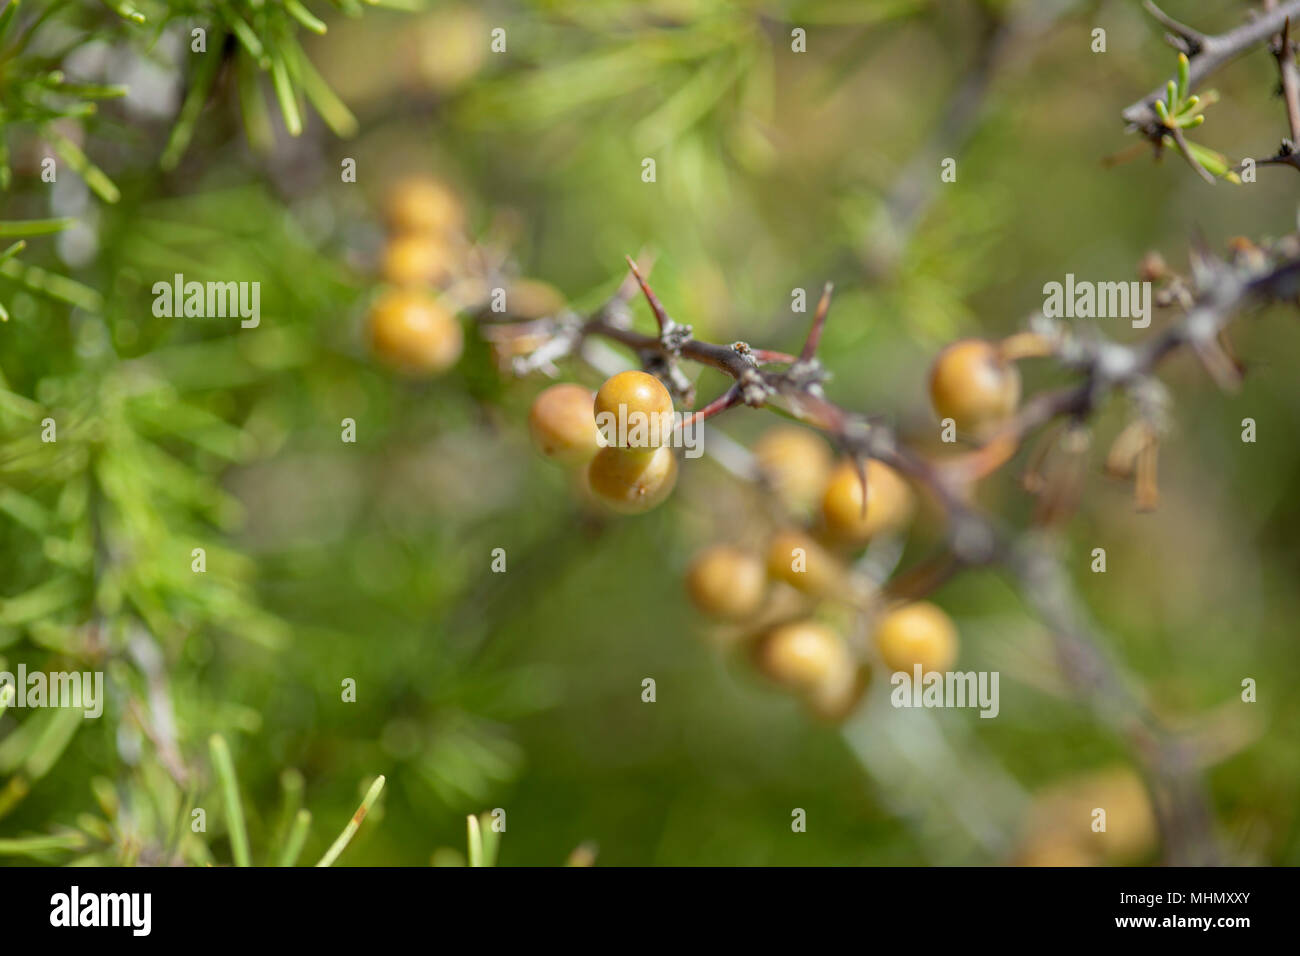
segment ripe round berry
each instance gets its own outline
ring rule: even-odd
[[[615,447],[644,449],[664,445],[671,441],[673,404],[670,394],[657,377],[641,371],[625,371],[610,377],[598,390],[594,404],[597,425],[608,445]]]
[[[369,336],[374,351],[388,363],[410,374],[440,373],[455,363],[462,351],[463,335],[460,324],[432,293],[417,289],[391,289],[376,300],[369,312]]]
[[[397,182],[386,196],[385,217],[388,227],[395,233],[445,234],[462,229],[464,222],[464,209],[457,195],[442,182],[427,176],[411,176]]]
[[[835,537],[851,543],[862,543],[882,532],[899,530],[910,521],[915,509],[914,495],[903,478],[891,467],[873,459],[865,463],[867,505],[864,514],[862,483],[852,462],[844,461],[836,468],[826,486],[822,501],[823,519],[827,530]]]
[[[947,671],[956,659],[958,643],[956,628],[950,618],[937,606],[928,602],[917,602],[902,606],[884,615],[878,623],[875,634],[876,645],[886,665],[894,672],[901,671],[912,674],[916,663],[921,665],[922,673]]]
[[[832,457],[825,441],[810,429],[783,425],[768,429],[755,443],[753,451],[759,470],[781,499],[791,508],[800,511],[806,510],[814,503],[824,487],[831,469]]]
[[[695,556],[686,572],[686,584],[689,596],[700,611],[711,616],[729,620],[742,620],[755,614],[761,606],[766,591],[766,576],[763,562],[751,552],[730,545],[716,545],[705,549]]]
[[[407,233],[392,237],[384,247],[381,264],[381,273],[385,280],[396,285],[436,284],[446,278],[451,271],[452,259],[451,251],[443,240],[436,236],[423,233]]]
[[[554,315],[565,308],[567,301],[561,292],[553,286],[543,281],[525,278],[513,281],[506,287],[505,310],[510,316],[524,320],[538,319]]]
[[[529,413],[529,428],[536,447],[545,456],[565,465],[580,465],[590,460],[600,448],[600,436],[596,429],[593,408],[594,393],[580,385],[568,383],[550,386],[535,398]]]
[[[625,449],[605,446],[596,454],[588,467],[587,474],[592,493],[611,509],[624,514],[638,514],[652,509],[668,497],[674,487],[677,475],[677,460],[671,448],[663,447],[651,449]]]
[[[1104,834],[1095,834],[1089,826],[1087,836],[1100,836],[1101,851],[1112,860],[1134,860],[1150,852],[1158,842],[1158,826],[1147,788],[1137,773],[1125,766],[1109,771],[1103,771],[1088,775],[1086,779],[1091,800],[1088,812],[1097,807],[1107,808],[1107,829]]]
[[[1151,851],[1158,840],[1158,829],[1148,792],[1140,777],[1129,767],[1117,766],[1110,768],[1071,776],[1038,792],[1031,805],[1028,822],[1031,838],[1049,835],[1071,840],[1101,854],[1108,860],[1133,862]],[[1106,813],[1106,830],[1098,833],[1091,828],[1093,808],[1103,808]]]
[[[852,659],[845,644],[836,632],[822,623],[810,620],[802,620],[776,626],[762,637],[756,647],[758,666],[767,676],[783,686],[802,692],[814,692],[819,687],[838,680],[853,667]]]
[[[1003,357],[994,344],[980,340],[962,340],[945,347],[935,360],[930,372],[929,387],[933,406],[939,418],[952,418],[959,429],[977,434],[985,433],[1013,413],[1020,399],[1021,387],[1020,375],[1015,365]]]
[[[868,685],[869,671],[864,668],[849,667],[819,683],[808,695],[807,704],[814,715],[824,720],[840,723],[854,711],[862,699]]]
[[[816,597],[826,597],[844,593],[847,583],[845,570],[840,561],[806,533],[793,529],[785,529],[777,532],[770,541],[767,553],[767,570],[772,577],[785,582],[806,594]]]
[[[1032,837],[1021,845],[1011,860],[1011,865],[1021,867],[1083,867],[1100,865],[1102,861],[1094,849],[1066,836],[1049,833]]]

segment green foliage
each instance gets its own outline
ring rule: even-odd
[[[1147,247],[1183,248],[1191,219],[1213,233],[1290,231],[1285,182],[1187,200],[1161,171],[1097,167],[1118,139],[1116,112],[1154,67],[1155,31],[1135,50],[1091,57],[1083,19],[1067,20],[1050,51],[999,77],[958,169],[905,235],[889,218],[894,189],[976,57],[966,21],[929,2],[510,3],[491,8],[510,29],[510,49],[458,84],[422,85],[404,34],[425,43],[474,6],[439,4],[426,16],[347,3],[162,0],[20,3],[0,10],[0,178],[7,191],[0,237],[0,589],[0,669],[105,671],[104,716],[0,706],[0,858],[46,864],[553,863],[595,838],[607,863],[987,862],[997,854],[925,803],[965,771],[1005,767],[1027,788],[1120,756],[1111,737],[1062,697],[1024,608],[996,579],[955,582],[939,595],[961,626],[970,666],[1005,670],[1003,720],[935,722],[954,748],[903,753],[897,778],[868,780],[851,745],[713,653],[681,599],[680,572],[694,545],[739,522],[742,493],[708,461],[686,470],[675,505],[630,523],[594,520],[528,448],[521,422],[538,383],[505,381],[472,335],[460,366],[437,382],[402,382],[371,361],[361,332],[379,240],[377,201],[397,170],[438,169],[468,197],[474,235],[511,244],[511,266],[560,286],[580,309],[610,294],[629,252],[656,251],[655,286],[675,317],[709,338],[797,348],[808,316],[790,314],[790,289],[835,281],[838,299],[822,345],[835,399],[925,435],[924,370],[939,341],[1011,331],[1062,273],[1127,275]],[[1236,673],[1293,681],[1295,483],[1300,474],[1294,390],[1266,366],[1232,399],[1177,371],[1181,433],[1161,476],[1173,483],[1166,512],[1134,522],[1124,493],[1094,480],[1066,553],[1108,547],[1112,574],[1075,574],[1161,710],[1201,714],[1234,698]],[[1211,778],[1226,830],[1245,859],[1297,861],[1295,740],[1258,729],[1294,723],[1294,701],[1262,692],[1257,716],[1194,725],[1234,754]],[[63,75],[74,48],[101,42],[180,77],[172,114],[143,120],[128,113],[120,85]],[[262,326],[154,315],[153,285],[174,276],[261,281]],[[1277,109],[1225,70],[1224,129],[1270,127]],[[1212,98],[1190,96],[1185,71],[1163,102],[1172,149]],[[1257,323],[1239,343],[1245,356],[1294,353],[1294,325]],[[1266,435],[1243,466],[1233,429],[1248,414]],[[1019,518],[1023,492],[997,487],[989,504]],[[746,440],[771,419],[739,414],[725,429]],[[466,816],[507,806],[512,828],[501,844],[489,818]],[[1197,165],[1231,180],[1202,145],[1186,143]],[[57,192],[32,163],[48,154],[60,161]],[[662,688],[653,710],[634,692],[647,674]],[[341,156],[357,158],[359,182],[338,182]],[[809,833],[788,832],[793,806],[808,809]],[[489,570],[494,547],[509,551],[508,575]],[[644,156],[658,159],[658,184],[639,179]],[[356,445],[338,441],[342,418],[358,422]],[[189,53],[194,27],[207,29],[207,54]],[[162,39],[180,37],[183,57],[168,62]],[[82,206],[50,197],[85,186]],[[1018,3],[961,6],[1012,15]],[[796,24],[814,53],[790,50]],[[95,253],[73,254],[88,231]]]
[[[1189,60],[1186,54],[1179,53],[1177,79],[1168,81],[1165,98],[1155,100],[1154,108],[1162,124],[1172,132],[1161,139],[1165,147],[1178,150],[1194,169],[1239,184],[1240,180],[1223,155],[1185,138],[1182,131],[1199,127],[1205,120],[1204,110],[1218,100],[1216,91],[1209,91],[1201,95],[1191,95],[1189,79]]]
[[[249,142],[264,151],[271,147],[270,119],[264,97],[268,82],[287,132],[295,137],[303,133],[303,104],[307,101],[338,136],[352,136],[357,130],[356,118],[324,81],[297,39],[302,29],[317,35],[327,33],[327,25],[298,0],[269,3],[258,0],[209,0],[164,4],[160,12],[152,15],[166,22],[179,17],[204,26],[208,55],[199,59],[189,79],[187,95],[162,156],[163,168],[174,168],[189,146],[199,118],[223,67],[234,75]],[[333,8],[351,17],[361,16],[364,4],[359,0],[331,0]],[[142,23],[150,22],[150,15],[143,15]],[[370,5],[377,5],[377,0],[365,0]]]

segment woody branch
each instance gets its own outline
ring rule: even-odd
[[[649,368],[686,360],[713,368],[734,379],[732,386],[697,415],[708,418],[741,404],[757,407],[780,403],[794,416],[826,432],[854,459],[875,458],[899,471],[927,490],[945,514],[948,538],[944,553],[904,576],[928,590],[966,566],[997,565],[1003,567],[1050,630],[1063,669],[1074,690],[1106,722],[1124,735],[1147,770],[1170,862],[1211,862],[1217,860],[1208,809],[1196,762],[1181,739],[1161,726],[1121,668],[1105,654],[1045,536],[1034,534],[1016,535],[969,503],[966,486],[1008,459],[1031,433],[1060,417],[1083,423],[1116,391],[1134,388],[1149,378],[1165,358],[1187,345],[1214,369],[1205,356],[1217,354],[1220,336],[1235,316],[1252,303],[1293,298],[1300,290],[1300,250],[1287,248],[1285,257],[1260,273],[1257,258],[1246,265],[1223,262],[1197,247],[1192,256],[1192,283],[1175,276],[1165,304],[1183,304],[1184,316],[1159,333],[1137,344],[1059,341],[1052,354],[1082,381],[1035,397],[984,445],[945,464],[935,463],[900,442],[891,429],[826,399],[821,386],[828,376],[814,354],[829,308],[829,288],[818,307],[809,337],[798,357],[754,348],[743,342],[717,344],[694,338],[687,327],[672,321],[635,264],[632,273],[664,332],[656,337],[630,328],[627,285],[588,318],[566,342],[573,352],[587,339],[604,338],[633,350]]]
[[[1145,5],[1148,11],[1171,32],[1166,36],[1176,48],[1187,54],[1190,62],[1189,89],[1194,89],[1220,68],[1255,47],[1265,44],[1282,31],[1287,21],[1300,19],[1300,0],[1295,0],[1264,11],[1253,20],[1233,30],[1217,35],[1206,35],[1182,24],[1167,15],[1150,0],[1146,0]],[[1154,104],[1164,93],[1164,84],[1125,108],[1121,115],[1131,127],[1157,143],[1168,131],[1156,112]]]

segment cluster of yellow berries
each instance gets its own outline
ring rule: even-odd
[[[457,362],[463,350],[463,332],[454,310],[440,293],[454,273],[464,251],[464,208],[455,193],[439,180],[421,176],[400,180],[388,194],[384,212],[389,235],[381,256],[380,273],[388,287],[376,298],[367,317],[371,348],[382,360],[405,374],[416,376],[439,374]]]
[[[707,547],[692,560],[685,577],[688,594],[698,609],[712,618],[737,625],[758,669],[779,685],[801,697],[816,715],[837,720],[848,716],[867,687],[872,663],[911,675],[916,664],[925,672],[948,670],[956,659],[957,631],[945,612],[927,601],[879,607],[874,586],[850,569],[851,558],[872,539],[901,532],[915,514],[915,498],[907,482],[893,468],[873,460],[866,463],[865,509],[863,483],[852,461],[834,462],[827,444],[810,429],[779,425],[761,436],[753,451],[763,479],[791,513],[808,517],[804,524],[781,527],[769,536],[765,553],[728,543]],[[872,627],[871,647],[859,647],[846,638],[838,610],[867,611]]]
[[[541,345],[545,337],[526,328],[529,321],[558,313],[567,305],[562,294],[547,282],[519,277],[509,279],[504,288],[494,289],[475,269],[481,258],[473,255],[474,246],[466,232],[466,210],[454,190],[434,177],[419,175],[399,179],[385,198],[384,219],[388,234],[378,265],[385,287],[373,304],[368,315],[369,339],[373,352],[391,367],[411,376],[435,376],[458,361],[465,343],[457,312],[475,313],[483,309],[507,314],[518,323],[482,329],[500,365],[507,366],[513,357],[526,354]]]
[[[639,371],[625,371],[611,377],[594,393],[580,385],[568,383],[551,386],[537,396],[530,411],[529,426],[535,445],[544,456],[576,470],[595,499],[616,512],[633,515],[650,510],[665,500],[675,487],[679,464],[671,446],[673,407],[671,395],[655,376]],[[619,428],[617,423],[647,423],[640,429]],[[614,423],[607,427],[598,427],[598,421]]]
[[[956,660],[958,640],[954,623],[937,605],[922,601],[888,606],[877,600],[877,588],[850,569],[853,557],[873,539],[901,533],[913,519],[917,505],[911,487],[897,471],[880,461],[835,461],[826,442],[810,429],[780,425],[762,435],[752,451],[764,484],[779,498],[785,512],[805,519],[776,529],[768,538],[765,554],[729,543],[707,547],[694,558],[686,575],[686,588],[694,604],[709,617],[742,627],[758,668],[780,685],[802,696],[817,714],[835,718],[845,717],[864,691],[872,662],[905,673],[947,671]],[[616,512],[631,514],[644,512],[665,501],[676,483],[678,464],[668,439],[672,432],[673,400],[662,382],[646,372],[628,371],[610,377],[595,393],[577,384],[555,384],[536,397],[529,416],[532,439],[543,455],[574,469],[592,496]],[[1022,389],[1012,355],[995,343],[964,339],[945,348],[935,360],[928,383],[935,412],[972,436],[985,436],[1014,414]],[[868,647],[855,648],[836,625],[835,607],[866,611],[873,633]],[[622,424],[637,418],[662,424],[647,431],[655,440],[632,443],[623,431],[606,427],[606,421]]]

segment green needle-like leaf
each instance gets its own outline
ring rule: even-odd
[[[297,0],[285,0],[284,5],[286,11],[296,20],[313,33],[324,35],[328,31],[325,23],[317,18]]]
[[[488,818],[486,814],[480,820],[480,827],[482,846],[482,865],[486,867],[495,867],[498,855],[500,842],[500,833],[487,824]]]
[[[146,16],[128,2],[124,2],[124,0],[103,0],[106,6],[122,18],[138,24],[142,24],[146,22]]]
[[[342,832],[315,866],[320,867],[328,867],[332,865],[354,837],[360,826],[382,792],[385,782],[385,777],[381,775],[375,779],[357,810]]]
[[[73,280],[34,266],[27,265],[13,258],[0,259],[0,274],[16,281],[31,291],[62,301],[90,312],[99,313],[103,306],[103,299],[95,289]]]
[[[20,6],[21,0],[12,0],[0,14],[0,40],[4,39],[9,29],[15,18],[16,13]]]
[[[221,788],[228,830],[236,866],[245,867],[252,865],[247,832],[238,790],[238,785],[228,745],[222,736],[214,734],[209,741],[214,770]]]
[[[228,12],[226,21],[230,29],[256,62],[261,63],[265,55],[264,47],[251,27],[239,15],[232,12]]]
[[[82,849],[88,845],[87,837],[83,833],[75,832],[66,834],[10,839],[0,839],[0,856],[42,856],[50,851],[61,851]]]
[[[286,128],[290,135],[296,137],[302,133],[302,121],[296,97],[285,61],[280,55],[273,55],[271,73],[274,90],[282,112]]]
[[[26,240],[20,240],[13,243],[0,253],[0,262],[3,262],[14,257],[26,248]]]
[[[467,818],[467,828],[468,858],[470,867],[480,867],[484,865],[483,861],[484,855],[481,828],[477,817],[470,814]]]
[[[352,113],[327,84],[295,41],[291,41],[291,51],[296,53],[296,64],[301,85],[305,94],[320,115],[335,134],[343,138],[353,137],[359,129],[358,122]]]
[[[255,64],[246,58],[240,58],[237,67],[238,87],[245,132],[250,145],[254,150],[264,153],[269,152],[274,139],[268,111]]]
[[[59,232],[71,225],[74,221],[72,218],[57,218],[11,221],[0,221],[0,238],[25,237],[39,236]]]
[[[309,810],[302,809],[296,814],[277,863],[278,867],[290,867],[295,864],[300,855],[309,832],[312,816]]]
[[[215,52],[202,57],[192,77],[190,87],[160,160],[163,169],[174,169],[190,143],[203,107],[207,100],[220,65],[221,56]],[[222,49],[226,34],[219,34],[214,43],[214,50]]]
[[[91,162],[77,145],[65,136],[50,128],[45,128],[44,133],[54,149],[82,178],[86,183],[100,198],[109,203],[116,203],[120,198],[120,191],[107,175]]]

